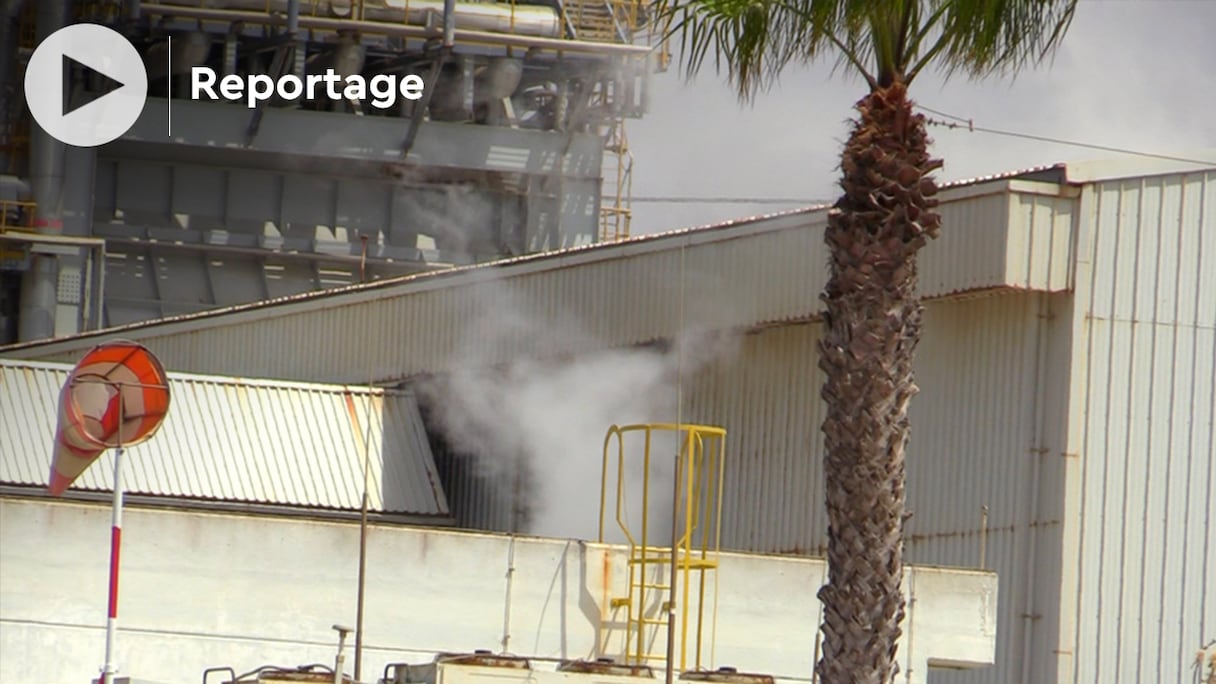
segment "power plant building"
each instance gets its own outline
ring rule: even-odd
[[[454,596],[510,595],[504,568],[534,552],[533,577],[522,580],[542,606],[545,585],[586,588],[608,564],[594,540],[604,432],[613,423],[658,421],[723,426],[726,430],[722,504],[718,664],[791,679],[809,678],[815,645],[817,561],[826,546],[817,340],[827,257],[822,238],[827,207],[399,276],[0,347],[6,384],[61,370],[100,340],[118,336],[146,344],[186,383],[233,385],[215,396],[249,396],[195,421],[214,421],[240,437],[178,458],[146,456],[145,530],[210,530],[186,519],[221,515],[242,551],[268,543],[267,560],[292,557],[272,540],[309,540],[302,559],[354,553],[351,425],[372,426],[377,493],[370,579],[408,594],[409,583]],[[1216,549],[1210,524],[1216,505],[1216,257],[1216,165],[1105,162],[1064,164],[954,184],[943,190],[941,236],[922,252],[920,287],[926,303],[908,460],[908,593],[939,586],[985,627],[954,624],[960,653],[939,653],[928,621],[905,633],[904,653],[930,649],[902,666],[899,682],[1045,682],[1187,681],[1198,669],[1196,654],[1216,637]],[[604,655],[578,650],[596,641],[574,612],[608,604],[593,595],[561,597],[571,614],[483,607],[450,614],[428,597],[380,595],[369,626],[384,660],[406,614],[452,639],[422,652],[482,648],[555,659]],[[0,447],[5,537],[60,534],[56,521],[104,515],[88,498],[53,504],[37,495],[45,474],[25,464],[50,435]],[[36,550],[3,546],[3,633],[17,640],[51,626],[31,626],[14,580],[32,577]],[[253,597],[255,583],[288,581],[253,558],[229,557],[208,562],[231,569],[230,598]],[[285,482],[288,444],[338,489],[320,494]],[[183,490],[205,462],[266,462],[265,471],[231,472],[204,491]],[[326,584],[327,560],[316,564],[303,594],[331,606],[353,597]],[[260,411],[303,417],[259,436]],[[144,573],[183,571],[147,548]],[[445,562],[469,569],[468,581],[433,576]],[[343,414],[344,395],[357,408],[375,399],[381,409]],[[23,420],[33,407],[5,406],[5,420]],[[474,546],[496,560],[475,568]],[[990,645],[992,665],[969,659]],[[104,470],[84,489],[105,491]],[[295,439],[312,430],[315,453]],[[190,631],[167,621],[152,632]],[[418,488],[418,473],[435,478],[431,489]],[[280,405],[260,403],[259,393],[279,396]],[[217,605],[216,624],[236,619]],[[227,537],[199,538],[209,550]],[[483,624],[477,639],[459,629]],[[143,576],[167,592],[171,581]]]

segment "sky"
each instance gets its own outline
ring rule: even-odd
[[[959,74],[947,80],[937,73],[923,73],[913,85],[912,95],[918,104],[972,120],[976,126],[1155,153],[1191,156],[1216,145],[1216,0],[1082,0],[1066,37],[1051,61],[1012,77],[975,81]],[[628,121],[628,136],[634,159],[633,197],[834,198],[836,170],[853,103],[864,95],[865,83],[836,70],[832,60],[787,69],[777,86],[748,105],[741,104],[724,77],[707,68],[689,82],[675,69],[652,77],[650,110],[643,119]],[[1116,153],[933,126],[934,154],[946,162],[937,179],[948,181],[1055,163],[1117,157]],[[632,234],[644,234],[797,208],[799,204],[728,204],[635,202]]]

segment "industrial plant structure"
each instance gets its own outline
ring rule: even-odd
[[[223,649],[198,646],[217,662],[254,658],[252,653],[321,618],[300,602],[349,607],[357,528],[339,521],[354,513],[350,437],[327,438],[337,426],[398,423],[401,439],[374,428],[377,502],[368,587],[380,587],[368,625],[377,648],[430,651],[483,649],[562,659],[620,654],[594,651],[613,597],[604,573],[620,582],[626,557],[592,541],[604,430],[643,407],[649,420],[720,425],[727,429],[723,483],[717,664],[795,679],[810,676],[825,535],[816,341],[827,258],[821,241],[828,208],[813,209],[413,275],[1,348],[7,383],[33,383],[43,373],[58,373],[99,340],[121,335],[148,345],[172,371],[217,376],[219,383],[325,383],[326,411],[283,393],[281,409],[259,408],[252,389],[219,392],[212,419],[238,436],[176,456],[171,453],[175,426],[145,456],[145,549],[137,553],[149,618],[138,640],[191,639],[199,618]],[[923,250],[920,285],[926,308],[908,465],[908,591],[926,619],[905,632],[901,682],[1189,682],[1199,650],[1216,638],[1216,554],[1211,525],[1216,506],[1216,253],[1216,163],[1111,162],[1061,165],[955,184],[942,191],[942,236]],[[39,497],[37,406],[4,407],[32,442],[0,446],[4,539],[61,539],[61,544],[0,546],[0,620],[5,640],[66,645],[91,624],[80,592],[58,604],[37,582],[41,562],[75,577],[90,563],[83,534],[63,530],[98,527],[105,511],[85,501],[52,503]],[[973,621],[956,623],[918,592],[934,584],[926,566],[938,566],[947,594]],[[341,410],[343,393],[400,403],[348,419]],[[278,452],[280,438],[318,471],[299,481]],[[175,576],[224,598],[204,604],[174,594]],[[391,483],[404,462],[433,478],[433,489]],[[992,616],[974,599],[994,570],[1001,584]],[[993,666],[973,667],[991,629]],[[513,603],[514,581],[528,585],[528,608]],[[936,654],[948,642],[974,651]],[[84,486],[104,491],[104,477]]]
[[[132,1],[4,0],[0,8],[0,343],[32,340],[466,263],[616,239],[628,235],[631,162],[623,123],[645,112],[647,75],[663,65],[662,50],[654,50],[648,4],[640,0],[528,0],[493,2],[422,0],[196,0]],[[66,147],[31,122],[21,94],[25,62],[39,40],[72,22],[94,22],[117,29],[137,46],[145,61],[150,93],[142,116],[120,139],[97,148]],[[416,75],[424,81],[423,97],[382,110],[363,101],[271,100],[249,109],[243,102],[192,100],[189,73],[194,66],[207,66],[220,76],[321,74],[332,68],[338,76]],[[96,84],[75,67],[66,81],[65,101],[75,107],[99,95]]]

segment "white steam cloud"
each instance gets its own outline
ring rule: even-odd
[[[544,536],[587,539],[598,537],[604,439],[610,425],[677,421],[677,378],[684,372],[684,421],[689,421],[687,395],[689,374],[730,353],[733,345],[720,335],[686,333],[673,346],[607,350],[572,317],[538,313],[499,283],[489,283],[462,348],[457,351],[458,371],[422,386],[433,419],[451,448],[476,457],[480,474],[507,492],[518,487],[525,505],[517,531]],[[663,545],[670,536],[672,473],[676,440],[674,434],[666,433],[653,439],[649,529],[653,545]],[[632,534],[639,536],[643,438],[637,433],[626,439],[625,509]],[[606,541],[623,541],[615,525],[615,445],[609,475],[609,496],[605,514]],[[505,348],[526,350],[506,367],[489,368],[490,351]]]

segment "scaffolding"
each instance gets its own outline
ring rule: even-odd
[[[625,655],[627,664],[642,665],[663,661],[688,671],[691,645],[693,668],[699,670],[712,665],[716,619],[723,474],[726,430],[713,426],[654,423],[611,427],[605,436],[598,540],[605,542],[610,482],[615,481],[614,518],[629,547],[626,595],[611,600],[613,610],[625,609]],[[637,462],[627,460],[625,442],[629,434],[642,437],[640,480],[640,519],[631,524],[628,518],[630,493],[628,472],[637,472]],[[651,528],[656,505],[662,504],[664,495],[671,495],[671,534],[667,544],[657,544]],[[675,440],[671,490],[652,486],[652,479],[663,471],[664,455],[652,454]],[[661,635],[666,637],[667,652],[656,651]],[[712,604],[707,617],[705,602],[710,591]],[[615,458],[610,457],[615,444]]]

